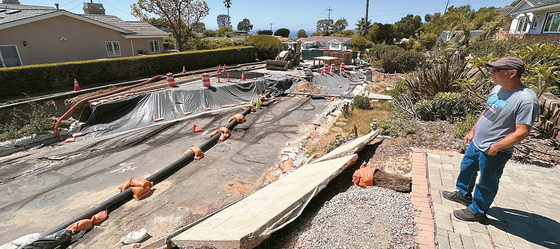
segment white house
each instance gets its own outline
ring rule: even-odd
[[[560,0],[522,0],[507,14],[513,17],[509,32],[510,34],[534,36],[544,39],[556,41],[560,41]]]

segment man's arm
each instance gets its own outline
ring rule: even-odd
[[[510,148],[517,144],[523,140],[528,136],[529,136],[532,125],[518,124],[517,123],[515,132],[514,132],[507,136],[503,139],[491,145],[490,147],[485,153],[489,155],[493,156],[497,155],[498,152],[505,149]]]

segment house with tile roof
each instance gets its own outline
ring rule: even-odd
[[[106,15],[102,5],[97,3],[84,3],[84,14],[77,14],[55,7],[23,5],[16,0],[4,0],[0,5],[0,65],[4,67],[85,60],[133,56],[141,54],[157,54],[163,52],[163,38],[169,36],[169,34],[145,22],[133,21],[124,21],[115,16]]]
[[[509,33],[520,36],[533,36],[548,40],[556,41],[560,41],[560,0],[522,0],[507,13],[513,18],[510,28]]]

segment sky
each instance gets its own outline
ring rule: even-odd
[[[341,18],[345,18],[349,25],[346,29],[354,29],[359,19],[365,17],[366,0],[285,0],[281,1],[259,0],[231,0],[230,15],[233,28],[235,30],[239,22],[245,18],[249,19],[254,26],[252,32],[260,30],[276,30],[280,28],[286,28],[291,31],[290,36],[295,36],[298,30],[303,29],[309,34],[316,31],[316,24],[318,20],[327,19],[330,11],[330,18],[335,21]],[[370,0],[368,19],[374,22],[393,24],[408,14],[419,15],[423,19],[426,14],[443,13],[448,0],[434,0],[430,1],[414,0]],[[94,3],[102,3],[108,15],[115,15],[126,21],[139,20],[131,14],[130,6],[137,0],[93,0]],[[83,0],[18,0],[22,4],[29,5],[52,6],[56,3],[60,3],[60,8],[74,13],[83,14]],[[217,30],[217,16],[221,14],[227,14],[227,9],[221,0],[206,0],[211,12],[201,21],[206,24],[206,29]],[[482,7],[500,7],[509,6],[514,0],[449,0],[449,6],[459,6],[468,5],[477,10]]]

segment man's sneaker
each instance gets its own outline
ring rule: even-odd
[[[459,191],[453,191],[455,192],[447,191],[442,191],[442,195],[445,199],[449,200],[468,206],[472,203],[472,200],[465,199]]]
[[[472,221],[483,222],[483,223],[487,221],[487,217],[485,214],[479,215],[473,213],[469,208],[464,208],[466,209],[454,210],[453,213],[454,215],[457,219],[465,221]]]

